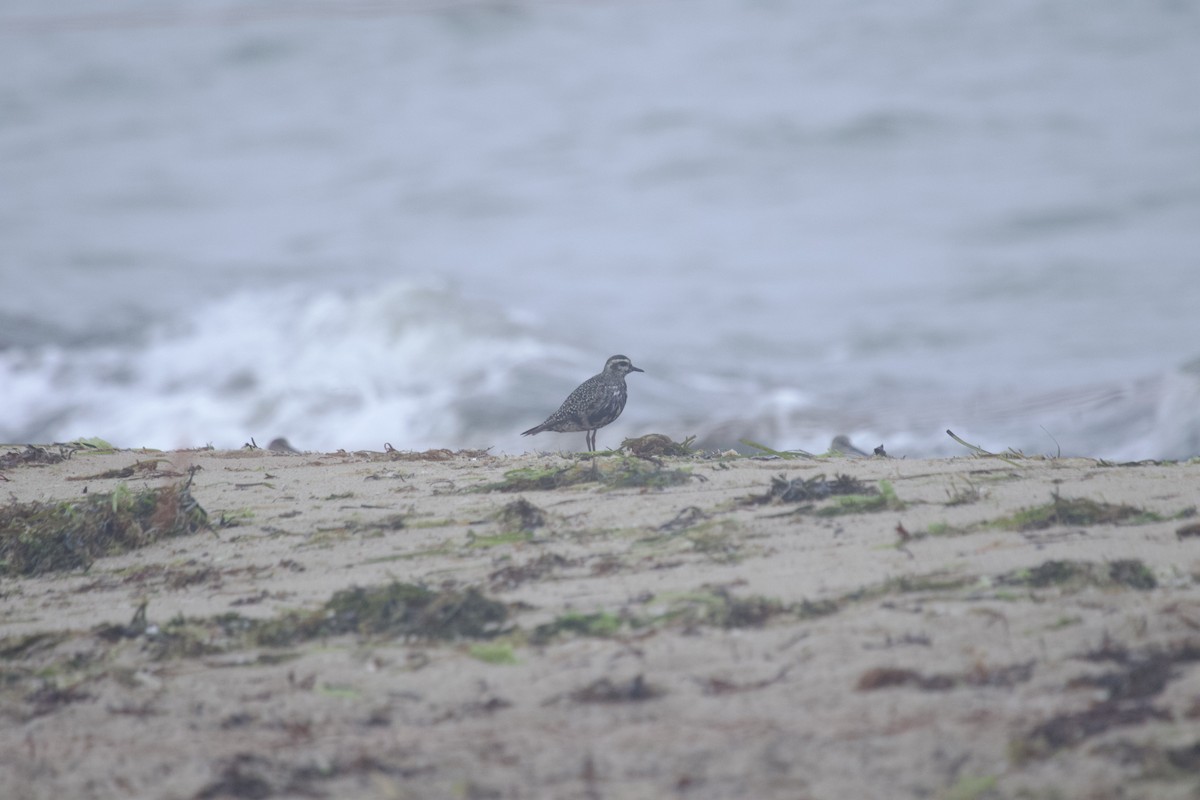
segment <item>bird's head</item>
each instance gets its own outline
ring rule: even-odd
[[[640,368],[634,366],[629,358],[623,355],[613,355],[607,361],[604,368],[604,372],[620,376],[624,376],[632,372],[645,372]]]

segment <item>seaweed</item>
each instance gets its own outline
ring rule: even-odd
[[[946,787],[938,796],[939,800],[977,800],[981,798],[989,798],[994,796],[994,792],[998,779],[996,775],[963,775],[951,786]]]
[[[385,449],[383,454],[373,453],[368,454],[376,460],[403,461],[447,461],[459,458],[463,458],[473,460],[488,457],[490,448],[480,449],[462,449],[455,451],[443,448],[433,449],[418,452],[397,450],[389,443],[385,443]]]
[[[77,451],[106,452],[114,452],[116,449],[112,444],[99,437],[81,437],[59,446],[65,446]]]
[[[1082,711],[1056,715],[1031,729],[1024,737],[1012,740],[1009,746],[1010,759],[1018,763],[1047,758],[1060,750],[1074,746],[1087,739],[1103,733],[1113,728],[1145,724],[1151,720],[1170,721],[1170,713],[1145,704],[1127,705],[1106,701],[1094,705]]]
[[[814,455],[805,451],[799,450],[781,451],[771,448],[749,439],[743,438],[738,441],[742,445],[765,454],[770,457],[786,460],[803,459],[815,459]]]
[[[270,780],[265,775],[279,771],[273,764],[263,757],[248,753],[239,753],[227,761],[216,778],[198,791],[194,796],[194,800],[213,800],[217,798],[245,798],[249,800],[260,800],[276,793],[275,781]]]
[[[66,477],[67,481],[80,481],[122,479],[137,477],[147,478],[158,477],[180,477],[182,473],[167,469],[159,469],[159,464],[166,459],[149,459],[145,461],[136,460],[134,464],[122,468],[107,470],[96,474]],[[199,466],[193,469],[198,470]]]
[[[878,489],[864,494],[851,493],[836,497],[833,504],[822,508],[816,511],[817,516],[836,516],[859,513],[870,513],[889,510],[898,511],[906,508],[906,504],[898,498],[890,481],[880,480]]]
[[[810,504],[787,514],[813,513],[824,517],[889,510],[902,510],[907,506],[898,498],[890,481],[881,480],[877,488],[868,485],[858,479],[846,474],[836,474],[831,481],[822,473],[809,478],[798,477],[790,479],[782,474],[773,478],[770,486],[764,494],[745,497],[740,502],[744,505],[792,503],[812,503],[833,498],[833,503],[814,511]]]
[[[1010,756],[1017,762],[1049,757],[1059,750],[1070,747],[1116,727],[1139,725],[1155,720],[1172,721],[1169,711],[1152,706],[1149,701],[1162,693],[1181,672],[1177,667],[1200,661],[1200,645],[1194,639],[1185,639],[1160,646],[1150,646],[1140,650],[1132,650],[1106,639],[1099,649],[1082,655],[1089,661],[1113,661],[1118,668],[1098,675],[1090,674],[1070,679],[1067,688],[1087,688],[1103,690],[1106,697],[1084,710],[1059,714],[1037,725],[1024,736],[1010,742]],[[1173,755],[1181,763],[1189,763],[1189,751],[1182,749]]]
[[[564,633],[572,633],[580,635],[606,638],[615,635],[623,624],[621,618],[609,612],[600,612],[584,614],[576,612],[567,612],[551,622],[538,625],[532,633],[531,640],[534,644],[545,644]]]
[[[666,694],[666,690],[646,682],[643,675],[639,674],[627,682],[615,682],[606,677],[597,680],[572,692],[569,697],[577,703],[615,703],[638,702],[654,699]]]
[[[677,513],[675,517],[657,527],[658,531],[670,533],[691,528],[711,518],[696,506],[688,506]]]
[[[487,492],[495,491],[504,492],[549,491],[589,483],[597,483],[606,488],[663,488],[687,483],[693,478],[703,479],[684,468],[670,469],[633,457],[621,457],[602,464],[594,460],[587,465],[581,461],[562,467],[527,467],[506,472],[502,481],[474,487],[468,491]]]
[[[793,611],[793,607],[774,599],[758,596],[743,598],[736,597],[725,587],[717,587],[676,598],[662,619],[680,624],[688,628],[705,625],[729,629],[762,627],[770,618]]]
[[[1116,505],[1084,498],[1064,498],[1055,490],[1050,503],[1022,510],[1010,516],[989,522],[992,527],[1023,531],[1041,530],[1056,526],[1079,526],[1126,523],[1136,524],[1160,520],[1158,515],[1128,505]]]
[[[24,635],[6,636],[0,639],[0,660],[12,660],[24,658],[40,650],[52,648],[66,639],[68,634],[61,632],[37,632]]]
[[[487,548],[511,544],[527,542],[531,540],[531,534],[527,531],[518,530],[504,532],[492,535],[480,535],[468,531],[466,547],[479,548]]]
[[[29,718],[41,716],[54,712],[61,706],[73,703],[94,699],[93,695],[83,690],[80,684],[76,684],[64,687],[60,687],[48,682],[39,687],[24,698],[32,707]]]
[[[51,503],[34,502],[26,503],[14,502],[0,508],[0,575],[35,576],[49,572],[88,568],[96,558],[125,552],[151,544],[162,538],[190,535],[209,527],[208,515],[189,492],[190,479],[184,483],[134,492],[122,483],[109,493],[92,494],[80,500]]]
[[[433,767],[423,762],[409,764],[403,759],[378,759],[370,755],[360,753],[317,763],[305,759],[302,764],[292,764],[250,752],[239,752],[214,764],[213,770],[215,777],[192,796],[192,800],[228,800],[258,800],[274,796],[299,797],[326,797],[330,792],[321,784],[340,779],[352,778],[364,786],[380,785],[379,778],[389,783],[411,780],[415,776],[433,771]],[[300,741],[313,736],[311,720],[292,722],[285,728],[289,735]],[[475,797],[468,791],[461,796]]]
[[[972,455],[983,458],[996,458],[1013,464],[1013,459],[1024,459],[1028,457],[1022,452],[1011,448],[1001,454],[993,453],[977,445],[967,442],[955,434],[947,428],[946,433],[955,441],[966,448],[971,451]]]
[[[959,488],[952,480],[951,489],[947,489],[948,501],[944,504],[948,507],[972,504],[982,499],[983,494],[979,487],[968,479],[964,488]]]
[[[1099,675],[1086,675],[1077,677],[1068,682],[1068,688],[1093,688],[1106,690],[1108,700],[1115,701],[1146,698],[1158,695],[1165,689],[1173,676],[1174,661],[1164,654],[1155,654],[1124,665],[1120,669],[1103,673]]]
[[[785,665],[776,672],[772,677],[749,682],[738,682],[727,679],[714,677],[703,679],[700,683],[703,693],[707,695],[721,695],[760,690],[778,683],[784,679],[791,669],[791,665]]]
[[[251,638],[257,644],[280,646],[313,638],[350,633],[435,639],[488,638],[499,634],[509,611],[503,603],[488,598],[473,587],[461,592],[452,590],[436,591],[416,584],[393,582],[382,586],[369,588],[356,587],[336,592],[319,611],[307,613],[292,612],[251,626]]]
[[[544,553],[536,558],[519,565],[511,564],[496,570],[488,576],[490,585],[493,590],[500,589],[510,589],[528,581],[537,580],[561,568],[574,565],[578,563],[555,553]]]
[[[468,652],[471,657],[489,664],[500,665],[517,664],[517,659],[510,644],[499,642],[486,642],[471,645]]]
[[[507,530],[513,530],[531,532],[546,525],[547,519],[544,511],[522,497],[506,505],[495,514],[494,518]]]
[[[564,467],[550,467],[542,466],[521,468],[505,472],[503,480],[473,488],[473,491],[489,492],[494,491],[504,492],[549,491],[594,481],[596,476],[591,471],[577,463]]]
[[[834,496],[869,495],[878,491],[850,475],[836,474],[831,481],[822,473],[806,479],[801,477],[789,479],[783,474],[773,477],[769,488],[764,494],[748,496],[741,502],[746,505],[759,504],[796,503],[822,500]]]
[[[694,478],[702,481],[707,480],[685,468],[670,469],[654,466],[649,466],[644,462],[637,459],[622,459],[613,470],[602,474],[602,483],[608,488],[651,488],[658,489],[687,484]]]
[[[1179,540],[1200,537],[1200,522],[1195,522],[1179,527],[1176,531],[1176,535]]]
[[[876,668],[868,670],[861,675],[856,685],[857,691],[870,691],[887,688],[912,687],[927,691],[944,691],[964,686],[1009,688],[1032,679],[1034,662],[1029,661],[997,668],[980,664],[962,673],[939,673],[927,675],[911,669],[893,668]]]
[[[46,448],[33,445],[27,445],[21,450],[13,450],[0,455],[0,469],[4,469],[22,466],[42,466],[56,464],[68,459],[74,451],[73,449],[62,445],[58,446],[57,453]]]
[[[1153,572],[1142,561],[1135,559],[1123,559],[1105,563],[1067,560],[1048,560],[1032,568],[1017,570],[1000,575],[997,580],[1000,584],[1045,588],[1053,586],[1088,585],[1099,586],[1120,586],[1144,591],[1157,588],[1157,580]]]
[[[676,442],[664,434],[651,433],[637,438],[627,438],[622,441],[620,449],[640,458],[647,458],[671,456],[678,457],[685,457],[693,455],[696,450],[691,446],[696,437],[692,436],[688,437],[681,442]]]

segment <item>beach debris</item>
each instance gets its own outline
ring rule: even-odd
[[[390,637],[429,640],[490,639],[507,632],[508,606],[490,598],[475,588],[434,590],[424,586],[396,581],[384,585],[352,588],[336,592],[317,609],[287,611],[266,619],[249,618],[233,611],[205,618],[189,618],[179,615],[159,625],[148,620],[144,601],[128,625],[103,624],[92,631],[97,638],[112,643],[125,639],[141,637],[151,658],[162,660],[220,655],[257,647],[290,648],[312,640],[347,634],[363,637]],[[276,663],[292,656],[266,653],[253,658],[256,663]]]
[[[657,530],[661,532],[672,532],[687,529],[710,519],[709,515],[705,513],[697,506],[688,506],[678,512],[674,518],[658,526]]]
[[[773,478],[767,493],[741,498],[742,505],[795,503],[805,503],[810,504],[784,515],[810,513],[820,516],[835,516],[858,513],[868,513],[889,510],[902,510],[907,506],[898,497],[889,481],[880,481],[877,488],[869,486],[858,479],[844,474],[838,474],[830,481],[823,473],[809,478],[798,477],[789,479],[785,474]],[[831,498],[835,500],[833,504],[814,510],[811,504]]]
[[[484,595],[474,586],[463,591],[447,590],[437,591],[413,583],[394,582],[380,586],[366,588],[355,587],[337,592],[317,612],[294,612],[253,625],[252,639],[259,644],[278,646],[313,638],[347,633],[435,639],[488,638],[499,634],[508,615],[507,606]]]
[[[64,445],[57,445],[57,451],[52,451],[48,448],[32,445],[26,445],[23,449],[6,452],[0,455],[0,469],[5,469],[22,466],[40,466],[56,464],[66,460],[73,454],[74,449]]]
[[[973,456],[988,458],[989,457],[1007,461],[1015,459],[1023,459],[1028,458],[1023,452],[1010,448],[1003,453],[993,453],[979,446],[966,441],[947,428],[946,432],[953,440],[970,450]]]
[[[606,488],[663,488],[687,483],[694,478],[703,481],[707,479],[684,468],[669,469],[635,457],[623,457],[601,461],[595,460],[581,460],[564,467],[550,465],[526,467],[506,472],[502,481],[472,487],[467,491],[484,492],[496,491],[503,492],[549,491],[589,483],[597,483]]]
[[[1118,763],[1125,767],[1138,767],[1141,771],[1140,780],[1178,781],[1191,780],[1200,770],[1200,739],[1177,746],[1171,746],[1155,740],[1134,742],[1127,739],[1119,739],[1109,743],[1099,744],[1092,748],[1091,752],[1114,763]]]
[[[676,442],[664,434],[651,433],[637,438],[627,438],[622,441],[619,449],[641,458],[666,457],[674,456],[683,457],[693,455],[695,451],[691,445],[695,440],[696,436],[689,436],[681,442]]]
[[[331,796],[327,783],[350,779],[363,786],[393,786],[395,781],[410,780],[414,775],[433,769],[425,766],[414,767],[394,759],[380,759],[360,753],[334,757],[316,765],[310,760],[298,758],[295,763],[249,751],[241,751],[230,757],[219,760],[211,767],[214,777],[191,796],[191,800],[260,800],[271,797],[297,797],[314,798]],[[281,733],[294,743],[308,741],[317,734],[316,725],[311,718],[301,717],[280,726]],[[247,724],[257,718],[252,714],[241,712],[227,717],[221,727],[234,728]],[[387,725],[387,715],[376,711],[368,718],[367,725]],[[462,797],[489,797],[494,795],[474,792],[476,785],[468,781]],[[272,753],[285,751],[276,748],[266,748]]]
[[[117,450],[112,444],[99,437],[81,437],[66,443],[56,443],[57,446],[70,448],[75,451],[112,452]]]
[[[1138,559],[1123,559],[1105,563],[1065,560],[1048,560],[1032,568],[1016,570],[998,576],[996,580],[999,584],[1046,588],[1056,586],[1081,585],[1104,586],[1120,586],[1144,591],[1156,588],[1158,583],[1153,571]]]
[[[363,456],[373,460],[408,461],[447,461],[457,459],[475,460],[489,456],[490,448],[478,449],[466,449],[452,450],[445,448],[438,448],[421,451],[402,451],[395,448],[389,443],[385,443],[383,454],[366,451],[356,451],[355,456]]]
[[[123,479],[136,477],[145,479],[163,477],[181,477],[183,473],[170,469],[160,469],[158,465],[166,459],[149,459],[145,461],[137,460],[133,465],[84,476],[67,476],[66,481],[81,481]],[[198,466],[193,470],[200,470]]]
[[[94,695],[82,689],[83,680],[73,685],[59,686],[52,682],[46,682],[29,694],[23,699],[32,706],[25,716],[26,720],[49,714],[68,704],[94,699]]]
[[[1200,521],[1179,527],[1176,531],[1177,538],[1181,540],[1189,538],[1193,538],[1200,537]]]
[[[648,683],[640,673],[630,680],[616,682],[604,676],[570,693],[570,698],[577,703],[613,703],[640,702],[657,698],[666,694],[666,690]]]
[[[868,453],[855,446],[847,435],[839,434],[833,438],[825,455],[835,456],[839,455],[854,458],[868,458],[872,457],[889,458],[882,443],[873,449],[872,453]]]
[[[594,480],[592,471],[576,463],[565,467],[547,466],[534,466],[521,468],[505,472],[503,480],[474,488],[475,491],[521,492],[526,491],[549,491]]]
[[[698,591],[674,598],[671,602],[668,611],[661,616],[661,620],[692,629],[702,626],[711,626],[729,629],[762,627],[769,620],[775,616],[792,612],[794,607],[775,599],[762,596],[735,597],[727,586],[706,587]]]
[[[830,481],[823,472],[810,478],[797,477],[789,479],[784,473],[773,477],[769,489],[763,495],[753,495],[744,499],[743,504],[766,504],[807,502],[826,499],[835,495],[862,495],[877,494],[878,490],[849,475],[837,474]]]
[[[484,642],[471,645],[467,652],[471,657],[486,663],[498,665],[516,664],[518,661],[511,645],[505,642]]]
[[[300,454],[300,451],[296,449],[283,437],[275,437],[268,444],[266,450],[273,452],[289,454]],[[242,449],[249,450],[258,450],[262,449],[257,443],[254,437],[251,437],[248,443],[243,444]]]
[[[1144,703],[1126,704],[1105,700],[1082,711],[1059,714],[1034,727],[1028,734],[1011,742],[1009,748],[1010,758],[1017,763],[1044,759],[1063,749],[1072,747],[1086,740],[1118,727],[1141,725],[1153,720],[1170,722],[1171,716],[1169,712]]]
[[[546,525],[547,517],[545,512],[524,498],[520,498],[507,504],[493,516],[506,530],[513,530],[531,532]]]
[[[967,478],[965,487],[959,488],[952,478],[951,488],[945,489],[948,499],[944,506],[948,507],[972,504],[982,499],[984,494],[980,487]]]
[[[769,460],[774,459],[790,460],[799,459],[812,459],[816,457],[812,454],[798,449],[786,451],[779,451],[749,439],[744,438],[739,440],[740,444],[753,450],[759,451],[766,456],[754,456],[757,458]]]
[[[609,470],[602,469],[600,480],[609,489],[626,488],[660,489],[689,483],[693,478],[704,483],[708,479],[692,472],[687,468],[668,469],[660,466],[651,466],[641,459],[633,458],[621,458]]]
[[[990,667],[981,663],[962,673],[945,673],[925,674],[912,669],[885,667],[869,669],[861,675],[856,685],[857,691],[871,691],[888,688],[911,687],[927,691],[945,691],[963,686],[974,687],[998,687],[1007,688],[1029,681],[1033,676],[1034,661],[1029,661],[1001,667]]]
[[[1170,659],[1159,654],[1127,663],[1119,669],[1097,675],[1091,674],[1082,675],[1068,681],[1067,689],[1084,688],[1099,689],[1106,692],[1108,701],[1139,699],[1158,695],[1165,689],[1171,679],[1175,663]]]
[[[778,670],[773,677],[747,682],[738,682],[724,678],[712,677],[697,680],[704,694],[709,695],[721,695],[738,693],[763,689],[778,683],[784,679],[790,670],[792,665],[785,665]]]
[[[72,635],[63,631],[46,632],[40,631],[35,633],[13,635],[0,637],[0,661],[8,661],[27,658],[33,655],[53,648]]]
[[[566,612],[551,622],[536,626],[531,635],[531,643],[539,645],[545,644],[565,633],[571,633],[583,636],[606,638],[616,635],[624,624],[622,618],[610,612],[601,611],[592,613]]]
[[[467,531],[465,547],[473,548],[488,548],[529,542],[533,539],[531,531],[519,530],[508,530],[494,535],[482,535],[471,531]]]
[[[1116,668],[1100,674],[1088,673],[1067,681],[1067,688],[1082,688],[1104,692],[1104,698],[1083,711],[1069,712],[1052,717],[1009,744],[1009,752],[1015,762],[1047,758],[1064,748],[1072,747],[1116,727],[1132,726],[1153,721],[1171,721],[1171,712],[1150,705],[1151,698],[1160,696],[1173,681],[1188,673],[1185,667],[1200,661],[1200,646],[1195,639],[1178,639],[1172,642],[1131,649],[1105,636],[1100,647],[1081,656],[1085,661],[1114,663]],[[1159,756],[1159,766],[1170,769],[1194,769],[1199,765],[1200,741],[1186,746],[1170,748],[1158,745],[1146,745],[1142,757]]]
[[[143,547],[164,538],[189,535],[209,527],[208,515],[191,494],[189,481],[134,492],[121,483],[110,493],[93,493],[78,501],[14,503],[0,507],[0,575],[39,575],[47,572],[86,568],[97,558]]]
[[[215,800],[219,798],[267,798],[276,793],[276,787],[286,785],[287,780],[279,774],[283,771],[275,764],[266,758],[252,753],[245,752],[237,754],[226,761],[219,771],[219,775],[194,795],[194,800]]]
[[[544,553],[536,558],[519,565],[509,564],[489,574],[489,585],[493,590],[512,589],[526,582],[538,580],[566,567],[577,566],[580,562],[576,560],[571,560],[555,553]]]
[[[992,527],[1023,531],[1040,530],[1056,526],[1081,526],[1124,523],[1133,524],[1160,521],[1160,516],[1142,509],[1125,505],[1117,505],[1085,498],[1063,498],[1056,489],[1049,504],[1021,510],[1013,515],[989,522]]]
[[[126,625],[116,624],[103,624],[97,627],[94,631],[99,638],[111,642],[127,638],[137,638],[145,634],[150,627],[147,618],[148,601],[143,600],[136,609],[130,623]]]

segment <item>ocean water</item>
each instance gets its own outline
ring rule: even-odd
[[[836,433],[908,457],[962,453],[945,429],[988,448],[1131,459],[1200,455],[1200,6],[1190,2],[1091,0],[1001,3],[678,0],[587,2],[274,2],[10,0],[0,5],[0,442],[45,442],[97,435],[124,447],[232,446],[285,435],[298,449],[490,447],[496,452],[582,448],[583,434],[516,435],[544,418],[612,353],[627,353],[638,366],[624,417],[599,433],[601,447],[652,430],[722,448],[746,439],[822,452]]]

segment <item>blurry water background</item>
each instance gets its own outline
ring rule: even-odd
[[[121,446],[235,446],[284,434],[300,449],[492,447],[494,452],[583,448],[583,434],[519,438],[614,353],[627,353],[646,373],[632,375],[626,415],[599,435],[602,448],[652,430],[722,448],[746,437],[777,447],[823,451],[835,433],[900,456],[964,453],[945,428],[987,447],[1129,459],[1200,455],[1200,5],[1182,0],[1015,0],[1011,2],[776,0],[642,0],[473,2],[126,0],[4,0],[0,5],[0,442],[45,442],[97,435]]]

